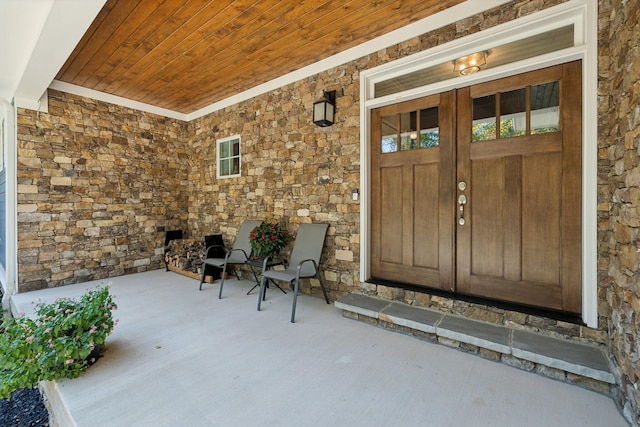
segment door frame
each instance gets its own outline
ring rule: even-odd
[[[360,282],[366,282],[370,277],[370,241],[371,211],[370,202],[371,180],[370,126],[371,109],[497,79],[575,60],[582,60],[582,263],[582,318],[588,327],[598,328],[597,302],[597,85],[597,2],[586,0],[573,0],[477,33],[362,72],[360,76],[360,161],[361,165],[360,262]],[[403,92],[375,98],[374,89],[376,83],[423,68],[453,60],[462,55],[489,49],[496,45],[547,32],[572,24],[574,29],[574,46],[569,48],[485,70],[471,75],[457,77]]]
[[[17,117],[15,105],[5,100],[0,97],[0,124],[4,123],[3,136],[4,140],[0,143],[4,164],[0,166],[4,168],[4,173],[6,174],[5,203],[6,210],[4,235],[6,240],[5,245],[5,252],[4,267],[0,263],[0,282],[3,289],[2,306],[3,310],[10,310],[10,299],[17,290],[18,276],[17,247],[17,179]]]

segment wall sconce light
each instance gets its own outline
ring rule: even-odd
[[[487,52],[479,52],[463,57],[454,60],[454,71],[460,72],[460,75],[465,75],[472,74],[476,72],[480,71],[481,67],[486,64]]]
[[[313,122],[320,127],[324,127],[331,126],[334,122],[335,111],[336,95],[336,90],[327,92],[328,91],[323,90],[323,98],[313,104]]]

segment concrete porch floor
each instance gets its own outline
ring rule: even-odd
[[[48,395],[61,426],[353,426],[628,426],[611,399],[601,394],[470,355],[460,351],[343,318],[340,310],[318,298],[300,295],[295,324],[290,323],[291,296],[269,288],[262,312],[256,312],[257,294],[246,295],[253,282],[226,280],[222,301],[217,298],[219,283],[207,284],[198,292],[198,281],[175,273],[158,270],[105,280],[15,295],[12,302],[19,311],[32,312],[32,301],[49,301],[62,296],[79,296],[87,287],[111,281],[118,308],[114,316],[120,320],[108,340],[105,355],[79,378],[48,383]]]

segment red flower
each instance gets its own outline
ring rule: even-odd
[[[250,243],[255,255],[276,254],[284,247],[286,240],[286,231],[282,229],[279,224],[271,223],[264,223],[253,229],[250,235]]]

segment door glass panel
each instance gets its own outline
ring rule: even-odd
[[[397,115],[393,115],[391,116],[383,116],[381,120],[381,133],[382,137],[381,142],[381,153],[387,153],[396,152],[399,150],[398,141],[398,130],[397,125],[398,121]]]
[[[526,92],[525,88],[515,90],[501,93],[500,96],[500,138],[506,138],[526,135]]]
[[[438,108],[438,106],[426,109],[420,110],[420,148],[438,147],[439,143]]]
[[[496,95],[492,94],[487,96],[473,99],[472,110],[473,117],[472,130],[472,142],[481,141],[492,140],[496,139]]]
[[[401,137],[401,150],[410,150],[418,148],[417,137],[417,115],[415,111],[410,112],[405,112],[400,114]]]
[[[531,134],[537,134],[559,131],[559,81],[552,82],[531,86]]]
[[[397,114],[381,117],[381,153],[391,153],[393,152],[435,147],[439,146],[438,106],[416,111],[408,111]]]

